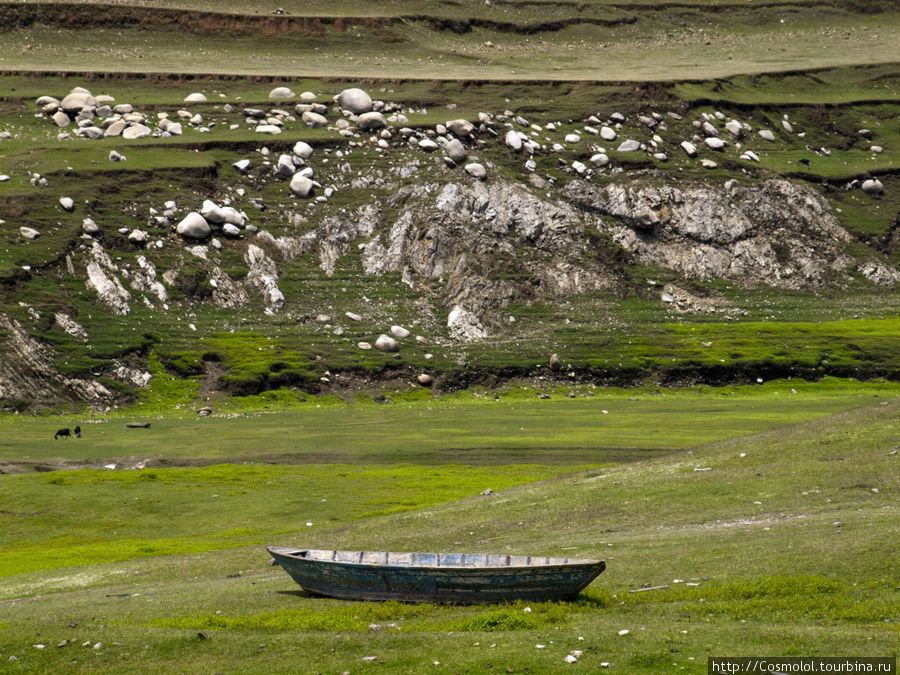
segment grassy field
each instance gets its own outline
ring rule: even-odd
[[[842,384],[853,397],[810,387],[787,399],[775,390],[683,392],[679,395],[597,398],[586,416],[584,401],[497,402],[445,401],[439,406],[448,418],[472,420],[472,430],[491,451],[471,466],[464,442],[425,445],[413,458],[395,450],[404,440],[371,440],[355,458],[338,455],[340,464],[214,464],[197,468],[89,469],[3,476],[0,655],[10,672],[134,672],[187,668],[192,672],[332,672],[377,667],[393,672],[472,672],[494,666],[516,672],[555,672],[570,667],[562,658],[579,649],[581,667],[619,672],[705,672],[708,655],[763,653],[805,655],[896,655],[900,606],[891,572],[897,533],[897,391]],[[267,567],[263,544],[410,550],[503,551],[605,558],[610,567],[576,602],[469,607],[342,602],[308,597],[280,570]],[[609,463],[603,453],[547,456],[542,450],[550,420],[574,437],[591,436],[598,447],[618,444],[621,429],[597,423],[622,417],[628,404],[640,406],[645,436]],[[399,436],[425,419],[436,433],[442,427],[434,403],[380,406],[380,422]],[[174,419],[153,424],[141,442],[146,455],[181,461]],[[521,449],[491,437],[485,409],[501,410],[493,429],[506,438],[503,412],[516,412],[521,424],[536,428],[533,448]],[[84,425],[86,438],[63,442],[59,455],[81,462],[103,428],[129,446],[119,417],[102,426]],[[355,445],[371,431],[367,408],[339,406],[322,412],[352,417],[339,432]],[[260,441],[277,449],[281,420],[302,420],[295,411],[244,420]],[[26,449],[34,426],[50,431],[46,422],[4,421],[4,437],[19,436]],[[233,461],[245,458],[240,448],[212,443],[205,455]],[[314,440],[321,434],[296,423],[298,440]],[[704,428],[715,418],[733,424],[732,434],[724,428]],[[644,585],[664,589],[634,593]],[[642,445],[666,451],[645,454]]]
[[[307,3],[282,7],[288,14],[274,17],[272,4],[236,5],[217,3],[140,3],[169,10],[158,22],[127,5],[88,14],[85,1],[42,13],[42,3],[18,3],[6,9],[11,30],[5,33],[0,69],[12,70],[146,73],[149,68],[156,72],[378,78],[477,79],[511,80],[604,80],[609,81],[706,79],[738,74],[895,62],[900,16],[892,3],[873,4],[861,13],[856,3],[779,2],[756,5],[705,2],[691,3],[643,3],[618,6],[612,3],[499,3],[489,7],[479,2],[326,3]],[[203,37],[200,44],[180,39],[183,31]],[[294,35],[304,35],[299,48]]]

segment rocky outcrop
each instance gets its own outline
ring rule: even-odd
[[[98,242],[94,240],[90,253],[91,260],[87,264],[86,268],[87,278],[86,284],[88,288],[95,291],[100,301],[106,305],[113,313],[119,316],[126,316],[130,311],[130,295],[116,275],[119,270]]]
[[[726,183],[725,187],[708,184],[667,185],[649,176],[603,187],[575,181],[566,187],[565,193],[574,205],[597,215],[611,217],[615,224],[597,218],[598,225],[608,230],[616,242],[645,262],[674,270],[689,278],[707,280],[720,278],[745,283],[796,289],[818,287],[845,269],[852,261],[842,250],[851,238],[840,225],[823,197],[811,189],[783,180],[771,180],[760,183]]]
[[[11,405],[15,407],[38,407],[58,404],[60,400],[89,402],[95,404],[100,404],[112,399],[112,393],[96,380],[68,377],[59,372],[54,363],[56,355],[53,350],[29,336],[28,331],[24,325],[7,315],[0,313],[0,351],[5,355],[0,361],[0,405]],[[65,316],[57,320],[72,326],[71,320]]]

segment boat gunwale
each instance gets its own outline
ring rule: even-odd
[[[492,565],[482,564],[469,565],[410,563],[393,564],[386,562],[377,562],[325,559],[300,555],[312,551],[328,552],[328,549],[303,549],[287,547],[267,546],[267,550],[274,558],[276,554],[292,560],[318,564],[338,565],[361,568],[379,568],[421,570],[546,570],[554,568],[590,567],[604,566],[601,572],[605,569],[605,561],[598,559],[569,558],[549,556],[535,556],[503,554],[469,553],[456,554],[417,552],[371,551],[343,551],[331,548],[331,553],[383,553],[406,556],[422,555],[433,556],[439,561],[441,555],[451,555],[464,557],[468,555],[485,557],[497,555],[497,556],[535,558],[534,562],[519,564]],[[549,562],[536,562],[543,559]]]

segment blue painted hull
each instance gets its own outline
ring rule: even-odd
[[[359,600],[394,600],[408,602],[445,602],[468,603],[496,602],[520,599],[533,601],[566,599],[574,597],[605,569],[605,561],[505,555],[436,553],[409,553],[303,550],[288,548],[268,547],[273,559],[305,590],[314,594],[335,598]]]

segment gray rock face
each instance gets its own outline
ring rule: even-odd
[[[19,398],[31,401],[37,406],[46,405],[58,408],[60,400],[88,402],[93,405],[105,404],[111,397],[111,392],[97,381],[66,376],[59,372],[54,363],[58,356],[53,350],[28,335],[28,330],[19,322],[0,312],[0,351],[5,355],[0,361],[0,398]]]
[[[263,250],[254,244],[250,244],[247,249],[244,258],[250,269],[247,278],[247,283],[261,295],[269,312],[277,312],[283,307],[285,298],[277,284],[278,277],[277,268],[273,260],[267,256]]]
[[[488,336],[487,332],[477,317],[472,313],[457,305],[451,311],[448,316],[447,325],[452,339],[463,342],[470,342],[480,340]]]
[[[115,315],[124,316],[130,312],[130,303],[131,297],[120,281],[117,276],[118,269],[97,241],[94,241],[90,254],[91,259],[86,268],[87,276],[86,286],[96,292],[99,300],[105,304]]]
[[[725,278],[786,288],[808,288],[822,285],[827,277],[837,274],[851,262],[841,249],[851,238],[840,226],[825,199],[816,192],[783,180],[770,180],[760,184],[736,184],[726,192],[711,185],[697,184],[676,187],[619,183],[603,188],[574,183],[566,188],[567,195],[577,203],[614,218],[620,223],[608,230],[615,240],[642,260],[675,270],[690,278],[705,279]],[[777,242],[792,242],[786,247],[780,247]]]
[[[373,102],[370,96],[364,90],[357,88],[350,88],[341,91],[337,98],[338,103],[342,109],[357,115],[371,111],[373,108]]]
[[[207,238],[211,233],[211,228],[205,218],[200,213],[194,212],[190,212],[176,227],[176,233],[186,238],[199,240]]]
[[[879,286],[886,288],[894,288],[900,281],[900,272],[884,262],[876,259],[871,259],[858,266],[857,270],[871,282]]]

